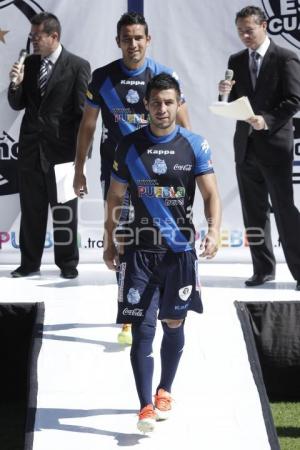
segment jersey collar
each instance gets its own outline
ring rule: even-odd
[[[145,132],[150,141],[154,143],[163,143],[170,142],[176,135],[178,133],[179,127],[180,126],[176,125],[175,129],[169,134],[162,136],[156,136],[152,133],[149,125],[143,128],[145,131]]]
[[[126,67],[122,59],[119,60],[119,63],[123,72],[128,76],[136,76],[142,73],[145,69],[147,65],[147,58],[145,58],[145,60],[144,64],[140,67],[136,69],[131,70]]]

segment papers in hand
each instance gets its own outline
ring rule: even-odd
[[[216,102],[209,107],[210,111],[216,114],[224,117],[231,118],[238,120],[246,120],[255,114],[254,113],[250,103],[248,97],[244,96],[232,102]]]
[[[57,164],[54,166],[56,182],[57,190],[57,203],[64,203],[77,197],[73,188],[73,182],[75,170],[74,162],[68,162],[66,163]]]

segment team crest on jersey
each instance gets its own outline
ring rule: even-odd
[[[131,104],[135,104],[138,103],[140,98],[138,92],[136,90],[132,89],[130,89],[127,94],[126,97],[126,101]]]
[[[166,163],[163,159],[157,158],[156,158],[152,166],[153,172],[156,174],[161,175],[166,173],[167,171],[167,167]]]
[[[191,294],[192,290],[192,285],[189,285],[184,287],[180,289],[179,290],[179,296],[182,301],[187,301]]]
[[[127,295],[127,299],[130,304],[134,305],[139,303],[140,301],[140,294],[138,290],[139,289],[131,288],[130,288]]]

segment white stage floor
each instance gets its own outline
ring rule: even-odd
[[[115,324],[117,290],[114,273],[108,271],[103,264],[80,264],[79,269],[80,274],[77,279],[68,281],[60,278],[58,269],[50,264],[42,266],[41,276],[22,279],[12,279],[8,273],[17,266],[0,265],[1,302],[45,302],[44,333],[38,363],[38,395],[33,450],[112,450],[121,447],[162,450],[163,448],[197,450],[270,450],[259,398],[250,368],[242,332],[233,301],[263,301],[300,300],[300,293],[295,291],[295,284],[285,264],[278,264],[276,280],[258,288],[244,288],[244,280],[252,274],[251,266],[247,264],[218,264],[210,262],[202,264],[201,272],[203,285],[202,294],[205,312],[201,315],[190,313],[186,322],[186,345],[172,392],[175,402],[173,414],[169,421],[157,423],[156,431],[150,435],[141,435],[136,428],[136,415],[138,404],[129,358],[130,348],[118,345],[116,339],[119,329]],[[161,330],[159,325],[155,345],[156,369],[154,383],[159,380],[159,346]]]

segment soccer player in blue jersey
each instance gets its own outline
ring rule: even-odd
[[[101,161],[101,181],[104,201],[107,195],[116,145],[123,136],[147,124],[148,120],[148,114],[143,102],[147,82],[155,75],[163,71],[177,76],[174,71],[146,57],[146,51],[151,39],[148,30],[148,26],[143,16],[134,12],[123,14],[117,25],[117,44],[122,52],[122,58],[114,61],[109,64],[94,71],[87,93],[86,104],[79,132],[75,167],[74,190],[79,197],[81,192],[87,193],[86,179],[83,172],[84,163],[93,138],[99,113],[101,110],[102,122],[102,136],[100,149]],[[186,105],[184,101],[177,112],[177,123],[186,128],[191,128]],[[128,327],[124,326],[120,337],[131,338],[127,331]]]
[[[119,270],[118,323],[131,322],[133,339],[131,351],[131,361],[140,403],[140,411],[137,425],[139,430],[144,432],[153,431],[157,419],[166,419],[171,409],[171,389],[184,345],[184,324],[188,309],[202,313],[202,304],[199,291],[197,258],[194,247],[195,231],[191,218],[191,211],[197,184],[203,198],[205,215],[208,225],[208,231],[202,243],[202,257],[213,258],[218,248],[221,213],[220,201],[211,159],[211,153],[208,143],[204,138],[176,125],[176,115],[181,104],[179,83],[167,73],[160,73],[148,83],[145,98],[145,105],[150,117],[150,124],[124,137],[118,145],[113,166],[111,181],[107,197],[104,243],[104,261],[110,270]],[[115,233],[124,196],[129,189],[134,212],[134,216],[123,228],[124,253],[119,256],[115,244]],[[162,321],[163,335],[161,346],[161,377],[156,390],[153,403],[152,392],[152,381],[154,366],[152,346],[156,328],[157,317]]]

